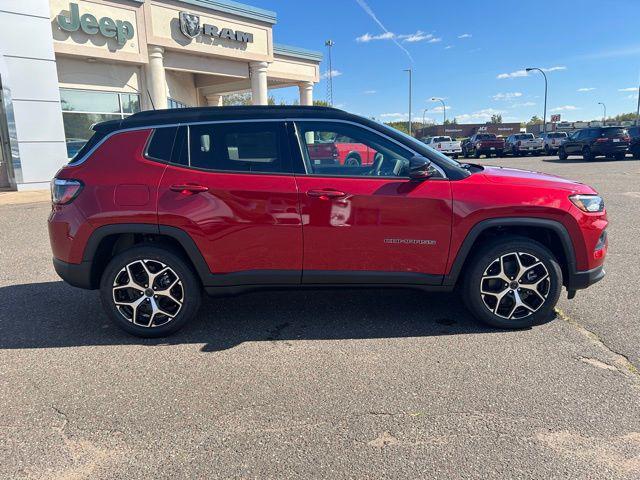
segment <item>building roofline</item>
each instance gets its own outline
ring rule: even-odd
[[[315,61],[320,62],[323,58],[323,54],[320,52],[292,46],[281,44],[274,44],[274,54],[293,57],[302,59]]]
[[[232,14],[237,16],[268,23],[272,25],[277,23],[277,17],[276,12],[267,10],[230,0],[179,0],[179,2],[211,10]],[[133,0],[142,2],[145,0]]]

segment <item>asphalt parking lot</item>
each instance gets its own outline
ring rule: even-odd
[[[640,477],[640,299],[637,285],[640,278],[640,160],[612,161],[526,157],[484,160],[480,162],[540,170],[593,184],[606,199],[611,225],[606,279],[569,301],[562,299],[556,321],[524,331],[500,331],[476,324],[454,295],[432,295],[404,290],[265,292],[205,301],[198,320],[173,337],[157,341],[132,338],[112,326],[102,312],[97,293],[75,289],[61,282],[52,269],[45,222],[49,207],[45,202],[0,207],[0,478],[455,478],[548,478],[631,479]]]

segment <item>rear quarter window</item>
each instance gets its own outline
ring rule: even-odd
[[[146,151],[147,158],[168,162],[172,161],[172,153],[176,136],[177,127],[168,127],[164,128],[158,128],[154,130],[148,144]]]

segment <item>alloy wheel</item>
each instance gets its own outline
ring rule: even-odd
[[[551,289],[551,282],[549,273],[546,266],[535,256],[529,253],[519,252],[512,252],[502,255],[491,262],[483,274],[480,283],[480,292],[484,304],[493,314],[505,319],[514,320],[522,319],[535,313],[544,305]]]
[[[125,265],[116,276],[112,288],[112,297],[118,312],[128,321],[138,326],[151,328],[165,325],[174,319],[182,309],[184,298],[184,292],[181,279],[172,268],[156,260],[140,259]]]

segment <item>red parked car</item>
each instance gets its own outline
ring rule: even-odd
[[[570,296],[604,277],[603,263],[607,249],[607,219],[603,201],[590,186],[541,173],[460,163],[391,128],[339,110],[319,107],[223,107],[142,112],[127,118],[96,124],[94,136],[52,182],[52,209],[48,223],[55,269],[66,282],[85,289],[99,289],[105,311],[120,327],[137,336],[158,337],[176,331],[197,313],[202,291],[214,294],[235,293],[263,287],[291,288],[321,286],[413,287],[429,291],[451,291],[458,285],[469,310],[482,321],[503,328],[520,328],[549,320],[564,285]],[[346,136],[372,153],[372,162],[318,164],[311,153],[317,137]]]
[[[504,138],[498,138],[494,133],[476,133],[462,144],[462,153],[465,158],[472,156],[479,159],[481,155],[484,155],[488,158],[494,155],[498,157],[502,156],[504,152],[505,144]]]
[[[336,164],[349,166],[372,165],[376,153],[373,149],[346,136],[333,136],[333,140],[327,141],[321,140],[323,132],[313,132],[314,141],[307,144],[310,158],[315,164]]]

